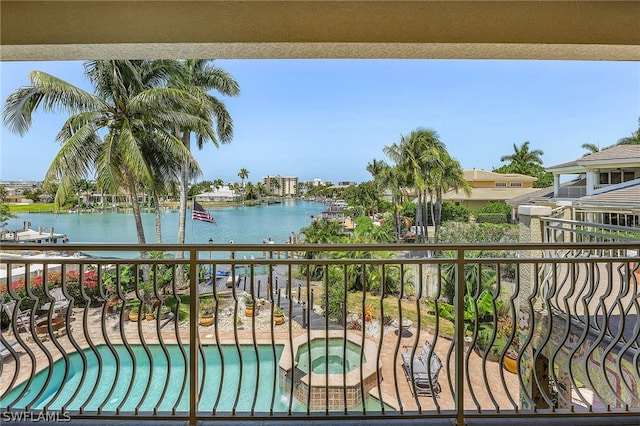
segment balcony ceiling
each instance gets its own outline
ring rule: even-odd
[[[38,60],[207,57],[212,58],[418,58],[640,60],[640,1],[301,1],[297,0],[279,1],[99,1],[67,0],[38,1],[2,0],[0,7],[0,54],[2,60]]]

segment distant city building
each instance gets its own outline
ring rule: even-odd
[[[326,181],[319,178],[314,178],[316,179],[300,182],[298,190],[298,196],[303,196],[308,193],[311,188],[323,186],[331,186],[334,184],[330,181]]]
[[[298,177],[274,176],[267,176],[262,179],[268,195],[272,195],[286,197],[298,196]]]
[[[0,185],[1,185],[8,189],[10,188],[21,191],[36,189],[41,187],[42,183],[41,181],[27,181],[22,180],[18,181],[0,181]]]
[[[42,182],[38,181],[22,181],[0,181],[0,185],[4,187],[6,191],[6,195],[4,197],[4,202],[12,203],[31,202],[31,200],[25,200],[23,194],[25,191],[38,189],[41,188]]]
[[[323,180],[319,178],[314,178],[316,179],[302,182],[308,187],[328,186],[331,186],[333,182],[329,181],[323,181]]]
[[[343,182],[338,182],[337,186],[342,187],[354,186],[358,184],[356,182],[348,181],[341,181]]]

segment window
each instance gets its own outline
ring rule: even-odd
[[[509,186],[514,187],[521,187],[524,185],[520,182],[513,182],[509,184],[511,185]]]
[[[507,187],[507,183],[505,182],[495,182],[495,187]]]
[[[617,172],[611,172],[611,179],[610,183],[613,184],[617,184],[622,182],[622,173],[619,171],[615,171]]]
[[[623,173],[623,182],[627,182],[635,179],[635,172],[631,171],[626,171],[624,172]]]
[[[609,182],[609,174],[607,173],[600,173],[599,178],[599,183],[602,185],[608,184]]]

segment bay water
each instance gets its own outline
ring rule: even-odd
[[[327,208],[323,203],[291,199],[286,199],[277,204],[249,206],[205,207],[215,220],[217,224],[191,220],[191,209],[187,213],[185,243],[208,243],[210,238],[215,243],[259,244],[270,238],[276,243],[286,243],[292,232],[297,234],[301,228],[310,225],[313,217]],[[6,225],[8,229],[22,229],[24,221],[30,222],[31,229],[42,227],[47,234],[53,226],[55,233],[65,233],[71,243],[138,243],[133,213],[96,212],[94,213],[20,213]],[[178,221],[178,209],[165,209],[162,214],[162,243],[173,244],[177,243]],[[142,218],[147,243],[156,243],[153,212],[144,212]]]

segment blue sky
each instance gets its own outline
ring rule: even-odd
[[[240,168],[248,168],[250,181],[257,182],[267,175],[297,176],[302,180],[315,179],[362,182],[371,178],[365,167],[374,159],[386,159],[382,150],[420,126],[436,130],[452,156],[459,160],[463,168],[491,169],[502,165],[499,157],[513,153],[513,145],[529,141],[532,149],[542,149],[545,166],[571,161],[584,153],[583,142],[608,146],[637,129],[640,112],[640,62],[438,60],[216,60],[215,64],[230,72],[239,82],[241,94],[234,98],[223,98],[234,120],[233,143],[215,148],[211,143],[195,153],[207,180],[237,181]],[[41,180],[58,148],[54,138],[66,116],[40,112],[35,114],[31,130],[23,137],[10,133],[3,125],[0,144],[0,180]],[[83,73],[82,62],[0,62],[0,92],[3,102],[11,92],[28,83],[28,73],[37,68],[90,90]]]

